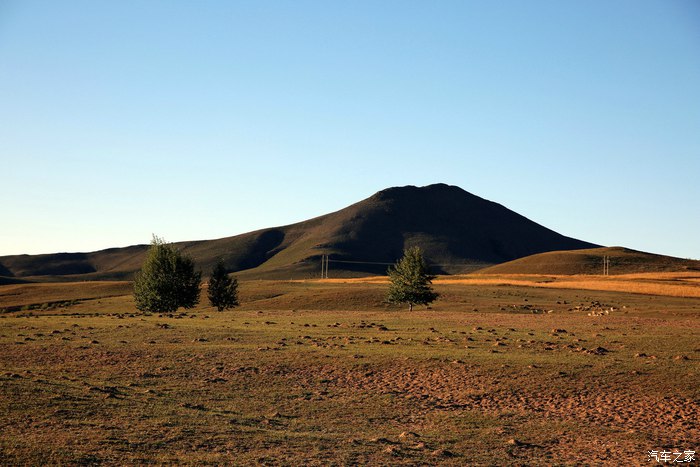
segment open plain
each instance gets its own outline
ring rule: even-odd
[[[700,428],[700,273],[618,276],[445,276],[434,281],[441,298],[429,309],[406,310],[385,304],[386,279],[283,281],[241,281],[241,307],[223,313],[207,306],[204,292],[200,307],[162,315],[136,312],[129,282],[99,282],[4,285],[0,287],[0,457],[2,464],[116,464],[413,465],[597,465],[602,464],[649,465],[648,451],[699,451]]]

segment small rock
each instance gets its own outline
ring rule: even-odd
[[[436,457],[453,457],[456,455],[450,451],[443,449],[438,449],[431,452],[431,456]]]
[[[370,439],[370,442],[376,443],[387,444],[395,444],[395,443],[386,438],[380,437],[382,438],[374,438]]]
[[[396,456],[400,455],[400,448],[396,446],[389,446],[384,449],[384,452],[391,455]]]

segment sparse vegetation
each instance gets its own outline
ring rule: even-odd
[[[235,277],[230,277],[227,273],[223,260],[219,259],[216,264],[211,274],[208,287],[208,297],[212,306],[216,307],[219,312],[232,308],[238,305],[238,283]]]
[[[384,303],[388,280],[247,281],[240,289],[241,304],[236,313],[212,313],[208,302],[181,313],[134,313],[134,298],[126,283],[25,284],[0,287],[0,307],[10,308],[23,304],[79,300],[70,306],[0,313],[0,460],[6,465],[161,464],[212,465],[503,465],[618,465],[621,459],[634,466],[647,463],[647,449],[693,449],[700,436],[700,388],[694,384],[699,371],[700,299],[548,287],[549,282],[573,278],[532,277],[528,286],[520,284],[432,282],[441,298],[430,311],[398,312]],[[672,278],[643,276],[639,283]],[[597,308],[613,311],[606,315],[588,315]],[[685,275],[690,284],[698,276]]]
[[[168,244],[164,240],[154,236],[143,265],[140,271],[136,273],[134,281],[134,297],[136,306],[140,311],[159,312],[173,312],[182,307],[186,309],[193,308],[199,301],[201,278],[201,272],[196,271],[193,259],[177,250],[172,244]]]
[[[413,247],[404,251],[404,255],[394,266],[389,268],[388,272],[390,283],[387,299],[390,303],[407,303],[411,312],[414,304],[427,305],[438,299],[438,294],[433,291],[431,284],[434,277],[428,273],[428,269],[423,257],[422,250],[418,247]]]

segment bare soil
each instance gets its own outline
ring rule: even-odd
[[[243,307],[220,313],[206,306],[167,315],[137,313],[130,296],[118,292],[120,286],[106,283],[103,296],[77,283],[63,291],[25,288],[12,299],[0,289],[3,312],[0,316],[0,462],[7,465],[66,464],[123,464],[344,465],[648,465],[647,450],[697,450],[700,437],[700,299],[630,293],[489,284],[437,284],[442,298],[430,308],[410,312],[383,304],[384,283],[359,283],[250,281],[241,283]],[[48,297],[53,305],[31,307]]]

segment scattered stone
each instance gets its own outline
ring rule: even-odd
[[[399,456],[400,454],[400,448],[397,446],[389,446],[384,449],[384,452],[393,456]]]
[[[436,457],[445,457],[445,458],[449,457],[453,457],[456,455],[450,451],[443,449],[438,449],[431,452],[431,456]]]
[[[370,439],[370,442],[377,443],[386,444],[391,444],[389,445],[397,444],[384,437],[379,437],[381,438],[374,438]]]

